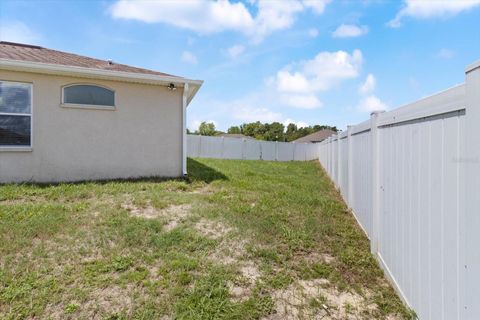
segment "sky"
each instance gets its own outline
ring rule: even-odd
[[[231,126],[253,121],[291,123],[301,126],[320,124],[336,126],[340,129],[367,120],[373,110],[390,110],[464,82],[466,66],[480,59],[480,0],[389,0],[253,0],[239,1],[235,0],[91,1],[22,1],[0,0],[0,40],[26,43],[155,70],[194,79],[204,80],[204,84],[188,108],[187,126],[194,131],[201,121],[213,121],[218,129],[227,130]]]

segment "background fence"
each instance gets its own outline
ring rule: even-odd
[[[390,112],[372,114],[371,119],[355,126],[349,126],[347,130],[320,143],[319,159],[339,190],[371,241],[371,248],[399,293],[408,305],[415,310],[420,319],[480,319],[480,204],[480,62],[467,67],[465,83]]]
[[[262,160],[281,161],[305,161],[318,159],[318,144],[304,143],[291,143],[263,141],[241,138],[217,137],[194,135],[187,135],[187,155],[190,157],[230,159]]]

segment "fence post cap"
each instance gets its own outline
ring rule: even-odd
[[[378,115],[387,112],[384,110],[375,110],[377,111],[372,111],[370,115],[371,117],[376,116]]]
[[[480,60],[478,60],[474,62],[466,67],[465,72],[466,73],[468,73],[478,68],[480,68]]]

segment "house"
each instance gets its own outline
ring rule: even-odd
[[[29,181],[36,182],[53,182],[159,176],[164,177],[178,177],[186,174],[186,108],[202,84],[200,80],[192,80],[155,71],[124,65],[108,60],[101,60],[31,45],[6,42],[0,42],[0,183]]]
[[[292,142],[299,143],[316,143],[320,142],[324,140],[332,135],[336,134],[336,132],[332,130],[328,129],[323,129],[325,130],[320,130],[311,134],[308,135],[295,140]]]

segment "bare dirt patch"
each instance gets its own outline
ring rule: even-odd
[[[194,194],[202,194],[207,195],[215,193],[215,192],[214,188],[210,185],[207,184],[207,185],[201,187],[194,190],[189,193]]]
[[[228,281],[227,286],[231,296],[231,300],[237,302],[247,300],[251,295],[257,280],[262,276],[254,261],[245,259],[247,255],[246,251],[246,247],[249,242],[247,239],[237,237],[234,234],[235,229],[219,221],[214,221],[202,219],[195,224],[194,228],[199,232],[205,236],[218,241],[219,243],[215,250],[210,256],[211,260],[216,263],[238,267],[239,275],[234,281]]]
[[[330,264],[334,262],[335,261],[335,257],[330,254],[326,253],[310,252],[309,253],[297,254],[294,259],[301,260],[302,260],[309,263],[321,263]]]
[[[133,303],[131,295],[133,287],[130,284],[123,288],[117,286],[98,289],[94,290],[90,295],[89,301],[80,308],[89,316],[101,318],[100,315],[111,314],[123,312],[129,314],[131,311]]]
[[[285,289],[276,291],[271,295],[275,302],[275,314],[269,316],[265,318],[270,320],[283,319],[333,319],[337,320],[362,319],[369,319],[368,310],[373,311],[377,306],[368,302],[366,298],[357,293],[351,292],[341,292],[330,285],[328,280],[322,279],[315,279],[313,280],[301,280],[294,283]]]
[[[131,313],[133,305],[132,293],[134,288],[131,284],[124,287],[114,286],[103,288],[94,289],[88,296],[88,298],[82,303],[75,301],[70,301],[69,303],[54,305],[48,305],[45,310],[44,314],[47,318],[55,320],[67,318],[66,310],[69,305],[75,305],[78,311],[74,312],[71,316],[75,318],[96,319],[103,319],[107,316],[114,314],[124,313],[129,314]]]
[[[132,216],[137,217],[148,219],[164,219],[168,222],[165,224],[165,228],[168,232],[178,226],[181,222],[185,221],[190,214],[191,204],[171,205],[163,209],[159,210],[148,204],[146,207],[138,207],[131,203],[132,202],[128,202],[121,205],[122,208],[128,210]]]
[[[202,234],[208,238],[216,240],[220,239],[224,237],[233,230],[233,229],[225,224],[218,221],[213,221],[205,219],[202,219],[195,224],[195,229]]]

